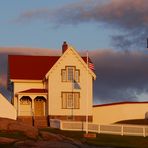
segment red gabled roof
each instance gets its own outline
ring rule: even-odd
[[[88,58],[88,62],[89,64],[88,65],[90,69],[94,72],[95,72],[95,68],[94,65],[90,58]],[[82,58],[86,64],[87,63],[87,57],[82,57]],[[90,67],[90,63],[94,66]],[[92,68],[93,67],[93,68]]]
[[[24,91],[18,92],[21,93],[47,93],[47,89],[29,89]]]
[[[38,80],[42,80],[45,76],[45,75],[52,67],[60,57],[58,56],[31,56],[13,55],[9,55],[9,71],[10,79],[17,79]]]
[[[8,57],[9,69],[9,73],[10,79],[14,79],[29,80],[42,80],[45,76],[46,74],[58,60],[61,57],[59,56],[34,56],[16,55],[9,55]],[[82,58],[86,64],[87,63],[87,59],[86,57],[82,57]],[[90,57],[88,61],[92,63],[90,59]]]
[[[87,57],[81,57],[85,62],[86,64],[87,62]],[[88,62],[92,63],[91,59],[89,58],[88,57]]]

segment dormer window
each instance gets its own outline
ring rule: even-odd
[[[64,70],[63,68],[61,71],[62,82],[70,82],[74,81],[79,82],[80,78],[79,80],[80,74],[80,70],[76,69],[76,67],[74,66],[66,66]]]

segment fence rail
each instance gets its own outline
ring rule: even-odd
[[[103,125],[91,123],[88,123],[88,131],[91,132],[108,134],[124,135],[137,136],[142,136],[144,137],[148,136],[148,126],[129,125],[113,124],[107,125]],[[58,128],[62,130],[66,130],[81,131],[85,131],[86,129],[86,123],[84,122],[65,121],[58,120],[52,119],[50,121],[50,126],[56,128]]]

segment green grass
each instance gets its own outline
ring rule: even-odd
[[[22,140],[27,139],[27,137],[21,132],[14,132],[0,131],[0,137],[10,138]],[[13,143],[7,143],[9,144],[5,143],[5,144],[0,143],[0,148],[10,148],[14,147],[13,144],[15,143],[11,142]]]
[[[64,135],[64,136],[78,140],[79,140],[83,143],[89,144],[90,145],[105,146],[117,148],[148,148],[148,137],[143,138],[145,137],[131,136],[127,136],[113,135],[101,134],[97,134],[97,137],[95,138],[84,138],[83,136],[85,132],[73,131],[65,131],[57,129],[51,128],[43,128],[45,129],[40,129],[41,131],[45,131],[57,134]],[[18,132],[4,132],[0,131],[0,137],[14,138],[19,139],[26,139],[26,138],[22,133]],[[12,144],[0,144],[0,148],[8,148],[12,147]]]
[[[84,143],[86,143],[90,145],[105,146],[110,146],[118,148],[148,148],[148,137],[143,138],[145,137],[131,136],[127,136],[113,135],[101,134],[97,134],[97,137],[95,138],[87,138],[87,139],[83,137],[83,134],[86,132],[70,131],[64,131],[57,129],[48,128],[44,129],[39,129],[42,130],[58,134],[64,135],[64,136],[79,140]]]
[[[83,139],[83,135],[85,132],[71,131],[66,131],[53,128],[43,128],[45,129],[41,129],[39,130],[46,131],[57,134],[63,135],[67,137],[69,137],[75,139]]]
[[[127,148],[148,148],[148,138],[141,137],[131,136],[125,136],[113,135],[97,134],[97,138],[95,139],[87,139],[87,143],[89,144],[103,146],[110,146],[114,147]]]
[[[0,148],[13,148],[13,146],[14,148],[13,143],[9,143],[11,144],[0,144]]]
[[[12,138],[17,139],[24,139],[27,137],[21,132],[12,132],[0,131],[0,137]]]

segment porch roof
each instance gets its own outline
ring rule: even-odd
[[[25,90],[23,91],[18,92],[21,93],[28,93],[26,94],[31,93],[31,94],[34,93],[36,94],[37,93],[43,94],[44,92],[44,94],[48,92],[47,89],[36,89],[32,88],[32,89]]]

